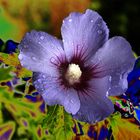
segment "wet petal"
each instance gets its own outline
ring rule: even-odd
[[[26,68],[35,72],[53,73],[55,70],[56,66],[60,64],[61,59],[63,59],[64,53],[62,46],[62,42],[60,41],[48,34],[43,32],[31,31],[30,33],[26,33],[26,34],[21,42],[18,47],[20,50],[19,59],[21,63],[22,66],[26,67]]]
[[[75,118],[79,120],[84,121],[90,123],[94,123],[102,120],[110,115],[114,111],[114,107],[111,101],[106,97],[107,91],[109,87],[109,77],[105,77],[103,78],[97,78],[92,80],[89,84],[90,84],[90,89],[86,91],[88,92],[79,93],[80,100],[81,104],[80,109],[74,117]]]
[[[104,75],[108,75],[112,76],[110,77],[111,85],[109,91],[109,95],[119,95],[123,93],[127,88],[127,77],[128,73],[132,70],[135,60],[130,44],[123,38],[121,37],[113,37],[106,42],[102,48],[98,50],[98,51],[92,59],[92,63],[97,63],[96,76],[101,77],[106,76]]]
[[[52,105],[59,104],[64,106],[65,110],[69,113],[76,114],[80,107],[80,101],[78,96],[75,90],[71,89],[64,89],[64,87],[60,85],[59,81],[57,77],[51,77],[46,74],[40,73],[34,73],[33,76],[33,83],[38,92],[41,94],[44,100],[48,105]]]
[[[63,96],[66,96],[64,100],[64,104],[63,105],[65,109],[68,113],[72,113],[73,115],[77,113],[80,108],[80,101],[76,91],[73,89],[68,89],[70,90],[65,90],[64,93],[65,95]]]
[[[83,14],[77,13],[72,13],[65,19],[64,19],[61,30],[62,34],[63,41],[64,45],[64,49],[68,58],[70,59],[74,55],[81,55],[79,56],[83,59],[87,57],[89,57],[95,53],[97,49],[101,47],[106,41],[108,38],[108,32],[109,32],[105,22],[104,22],[102,18],[97,12],[90,10],[85,10],[87,11]]]

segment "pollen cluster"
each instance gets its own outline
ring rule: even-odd
[[[80,78],[82,74],[82,72],[79,66],[80,65],[74,64],[69,64],[65,77],[67,81],[68,81],[70,85],[72,85],[76,83],[80,82]]]

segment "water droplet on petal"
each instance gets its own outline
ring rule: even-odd
[[[42,80],[40,79],[37,80],[40,84]]]
[[[109,80],[111,83],[112,78],[110,75]]]
[[[72,19],[67,20],[70,22],[72,22]]]
[[[102,30],[98,30],[98,32],[97,30],[98,34],[102,34]]]
[[[126,96],[126,94],[124,92],[122,95]]]
[[[36,58],[37,57],[32,56],[32,60],[34,60],[35,62]]]
[[[74,101],[72,100],[69,101],[72,103],[74,103]]]
[[[45,78],[47,77],[43,74],[42,77]]]
[[[107,98],[109,96],[109,92],[107,90],[106,95]]]
[[[54,63],[56,61],[54,57],[51,57],[50,60],[51,63]]]
[[[40,39],[43,40],[44,38],[44,36],[41,36]]]
[[[51,57],[50,60],[51,63],[57,66],[61,63],[57,60],[55,59],[57,58]]]
[[[62,42],[64,43],[65,41],[63,38]]]
[[[93,20],[90,21],[93,22]]]
[[[18,57],[20,61],[21,59],[22,61],[23,57],[20,53]]]
[[[44,89],[42,87],[41,91],[43,92]]]

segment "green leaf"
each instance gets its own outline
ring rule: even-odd
[[[19,60],[18,59],[18,53],[9,54],[3,53],[0,52],[0,61],[5,64],[13,67],[12,72],[14,72],[18,78],[29,77],[33,76],[32,75],[32,72],[28,70],[27,69],[22,67],[20,64]]]
[[[72,130],[73,124],[74,126],[73,121],[71,115],[65,112],[63,107],[58,105],[54,105],[56,106],[48,106],[47,109],[47,114],[45,118],[42,123],[43,127],[43,128],[47,129],[50,134],[48,134],[52,136],[52,139],[61,140],[59,139],[71,140],[73,135],[74,135],[73,131]]]
[[[10,73],[11,72],[13,68],[11,67],[7,67],[9,68],[0,68],[0,83],[2,81],[6,81],[11,80],[12,76]]]

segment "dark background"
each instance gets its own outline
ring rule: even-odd
[[[101,7],[99,10],[99,12],[103,17],[110,29],[110,35],[111,37],[116,35],[120,35],[124,37],[129,41],[132,46],[132,49],[137,53],[135,54],[140,55],[140,18],[140,4],[139,0],[100,0],[101,6]]]
[[[62,24],[62,20],[70,14],[68,13],[75,11],[80,12],[84,12],[88,8],[95,10],[100,13],[103,18],[107,24],[110,30],[110,37],[118,35],[125,37],[129,41],[132,46],[132,48],[136,54],[140,55],[140,47],[139,43],[140,37],[139,38],[140,28],[140,7],[139,0],[75,0],[42,0],[38,1],[34,0],[24,1],[25,0],[18,1],[14,0],[8,1],[4,0],[0,0],[0,38],[5,41],[11,39],[19,43],[25,33],[33,29],[45,31],[51,34],[61,38],[60,28]]]

